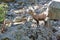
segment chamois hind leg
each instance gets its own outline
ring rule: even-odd
[[[39,25],[39,21],[37,21],[37,28]]]

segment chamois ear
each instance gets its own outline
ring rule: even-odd
[[[29,13],[32,13],[34,11],[30,10],[29,9]]]

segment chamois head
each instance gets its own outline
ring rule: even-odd
[[[37,14],[33,11],[31,10],[30,9],[28,13],[32,15],[32,16]]]

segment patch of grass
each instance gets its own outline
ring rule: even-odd
[[[3,22],[5,18],[6,12],[7,8],[6,10],[7,5],[5,4],[0,4],[0,22]]]

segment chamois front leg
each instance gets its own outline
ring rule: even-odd
[[[37,22],[37,28],[39,25],[39,21],[35,21]]]

